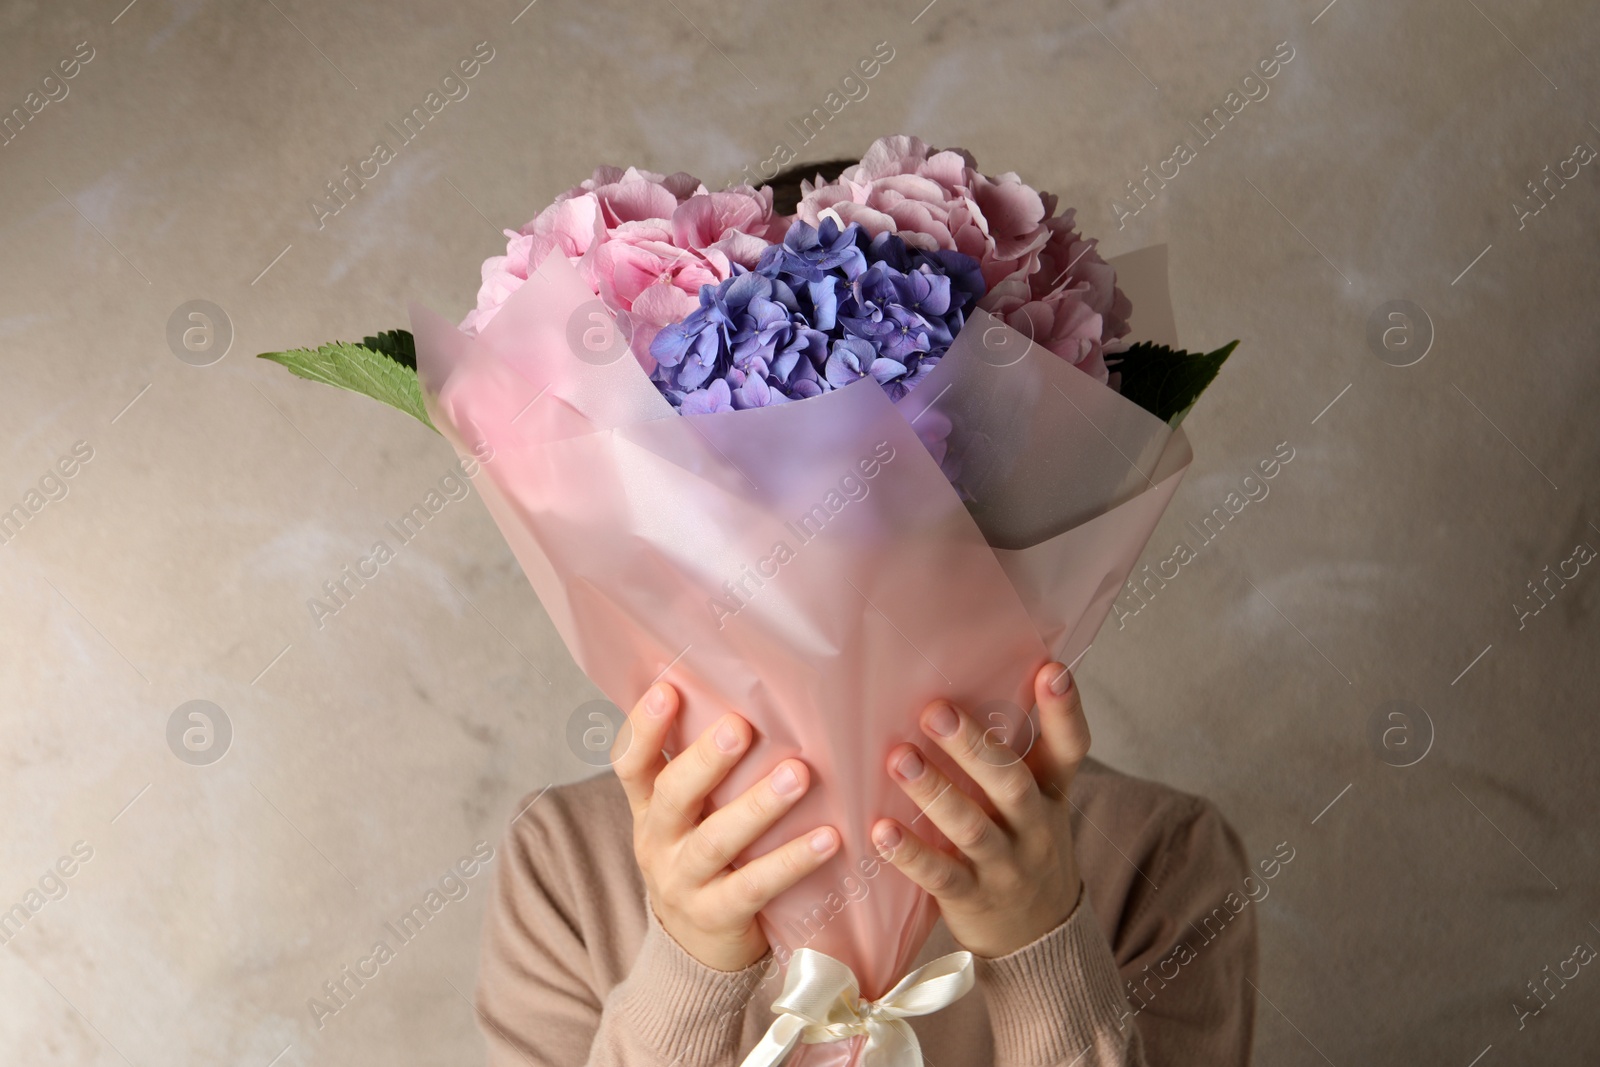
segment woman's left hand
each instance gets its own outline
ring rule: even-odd
[[[1009,954],[1053,930],[1071,914],[1079,899],[1081,880],[1075,860],[1067,795],[1073,776],[1089,749],[1090,738],[1074,679],[1063,665],[1051,662],[1036,672],[1034,690],[1040,711],[1039,736],[1024,756],[995,740],[989,729],[946,701],[933,701],[921,714],[921,729],[983,789],[999,815],[992,817],[910,744],[897,745],[888,756],[889,773],[926,818],[960,850],[956,855],[934,847],[893,819],[879,819],[872,828],[872,841],[891,863],[937,900],[948,929],[960,945],[979,956],[992,958]]]

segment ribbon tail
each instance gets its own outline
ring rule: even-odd
[[[919,1041],[913,1029],[903,1018],[883,1019],[879,1025],[871,1027],[863,1052],[861,1062],[862,1067],[924,1067]]]
[[[807,1025],[806,1020],[794,1014],[781,1014],[773,1022],[757,1044],[741,1063],[741,1067],[776,1067],[784,1061],[799,1041]]]

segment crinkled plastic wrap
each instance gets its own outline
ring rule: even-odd
[[[549,257],[476,339],[420,307],[411,308],[420,371],[429,416],[460,452],[486,456],[478,482],[483,498],[575,660],[604,694],[625,710],[660,676],[680,689],[685,705],[671,751],[677,751],[730,709],[753,723],[755,745],[711,799],[725,804],[791,755],[810,766],[814,785],[796,807],[739,859],[758,855],[821,823],[837,827],[844,846],[826,866],[772,903],[761,919],[774,946],[817,949],[850,965],[866,998],[879,997],[910,969],[937,915],[932,900],[878,857],[867,832],[882,815],[910,824],[919,814],[885,773],[886,753],[900,741],[924,742],[915,720],[928,700],[944,696],[977,713],[1020,749],[1030,740],[1031,676],[1051,655],[1071,662],[1088,646],[1190,460],[1183,435],[981,312],[973,317],[932,375],[896,407],[871,378],[800,403],[698,416],[678,416],[615,335],[603,307],[562,256]],[[805,1064],[848,1063],[858,1040],[802,1048]],[[1159,322],[1166,306],[1164,257],[1157,294],[1133,293],[1137,313]],[[935,750],[929,756],[970,792],[976,788]]]

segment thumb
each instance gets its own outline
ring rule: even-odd
[[[1039,710],[1039,740],[1028,753],[1027,761],[1041,787],[1048,793],[1052,784],[1063,792],[1067,792],[1079,766],[1089,751],[1091,739],[1076,680],[1068,668],[1053,661],[1043,666],[1035,676],[1034,691]]]

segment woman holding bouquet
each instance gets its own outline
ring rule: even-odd
[[[970,154],[903,136],[879,139],[858,162],[779,196],[774,188],[709,190],[693,176],[604,167],[552,203],[483,264],[478,305],[458,327],[416,307],[409,332],[268,355],[306,377],[358,389],[402,407],[484,462],[477,486],[576,662],[617,705],[635,704],[609,774],[529,798],[509,829],[486,927],[478,1006],[496,1065],[809,1067],[1245,1063],[1251,1042],[1256,902],[1266,896],[1229,827],[1206,801],[1087,762],[1089,733],[1067,661],[1086,651],[1193,456],[1178,423],[1232,350],[1186,354],[1150,333],[1130,344],[1132,303],[1069,209],[1009,173],[984,175]],[[1027,720],[1035,736],[1020,752],[1003,743]],[[1293,854],[1260,865],[1269,879]]]

